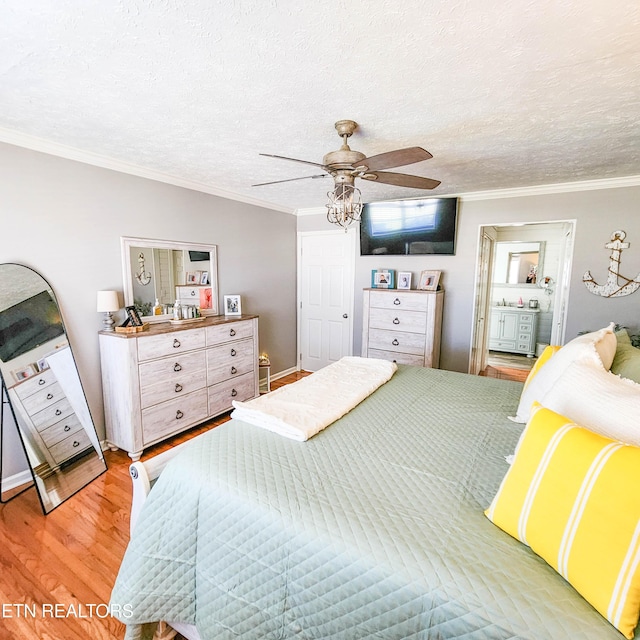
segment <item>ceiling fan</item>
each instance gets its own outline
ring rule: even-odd
[[[358,127],[357,123],[351,120],[341,120],[335,123],[335,128],[344,141],[339,150],[330,152],[324,156],[322,164],[278,155],[261,153],[262,156],[282,159],[320,167],[326,173],[256,184],[251,186],[262,186],[304,179],[316,179],[331,176],[334,180],[335,189],[328,193],[329,199],[327,216],[330,221],[346,228],[350,223],[358,220],[362,209],[360,191],[353,185],[357,178],[393,185],[421,189],[433,189],[439,185],[440,181],[413,175],[384,171],[386,169],[403,166],[433,158],[432,154],[420,147],[412,147],[388,152],[372,156],[368,158],[361,152],[351,150],[348,144],[348,139]]]

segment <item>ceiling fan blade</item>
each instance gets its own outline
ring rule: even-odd
[[[320,175],[305,176],[301,177],[275,181],[267,182],[250,185],[254,187],[258,186],[262,186],[281,183],[286,182],[307,179],[311,179],[324,178],[328,177],[328,174],[318,174]]]
[[[433,189],[442,183],[437,180],[412,175],[390,172],[379,172],[368,172],[361,177],[364,179],[392,185],[399,186],[422,189]]]
[[[366,158],[357,164],[366,166],[370,171],[374,171],[403,166],[433,158],[432,154],[420,147],[410,147],[412,148],[401,149],[380,154]]]
[[[278,155],[270,154],[260,153],[261,156],[283,159],[296,162],[310,165],[320,167],[325,169],[325,165],[309,161],[301,160]]]

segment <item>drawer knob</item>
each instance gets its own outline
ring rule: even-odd
[[[64,430],[66,432],[70,431],[71,429],[72,428],[68,425],[65,425]]]
[[[232,356],[236,356],[237,354],[236,350],[232,348],[230,354]]]
[[[181,419],[184,415],[182,411],[178,410],[177,410],[176,414],[176,418],[177,420]]]
[[[236,389],[232,389],[231,394],[232,397],[236,397],[238,394],[238,393]]]
[[[231,369],[231,374],[236,374],[237,372],[237,371],[236,367],[232,366]]]
[[[48,393],[46,397],[49,400],[53,398],[53,394],[49,393]]]
[[[178,372],[182,370],[182,366],[178,363],[175,363],[173,369],[176,372]]]
[[[232,336],[232,337],[236,335],[236,333],[235,329],[230,329],[230,336]]]
[[[79,446],[80,446],[80,442],[75,440],[74,441],[72,446],[75,448]]]
[[[182,385],[178,383],[176,383],[175,388],[175,392],[178,393],[182,391],[183,389]]]
[[[60,409],[56,409],[55,414],[57,416],[61,415],[62,411]]]
[[[398,319],[397,317],[393,319],[393,324],[395,325],[399,325],[400,323],[399,317]]]
[[[196,291],[195,290],[191,290],[190,294],[193,298],[196,295]]]
[[[174,348],[179,348],[181,345],[180,341],[176,338],[174,338],[173,345]]]
[[[395,338],[392,342],[392,343],[394,346],[398,346],[399,345],[399,341],[396,339]]]
[[[393,303],[395,305],[400,305],[401,303],[400,299],[396,298]]]
[[[45,380],[41,378],[40,380],[39,378],[38,385],[40,386],[44,385],[46,381]]]

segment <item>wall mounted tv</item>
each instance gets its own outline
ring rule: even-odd
[[[0,312],[0,360],[7,362],[65,333],[57,304],[52,298],[48,291],[43,291],[27,299]]]
[[[419,255],[430,254],[455,255],[457,207],[457,198],[424,198],[377,202],[364,204],[361,217],[360,232],[361,255]]]

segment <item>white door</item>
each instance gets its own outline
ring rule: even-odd
[[[302,370],[315,371],[352,353],[354,294],[354,273],[356,238],[355,228],[345,232],[341,230],[322,232],[298,233],[298,294],[299,308],[298,323],[299,365]]]

